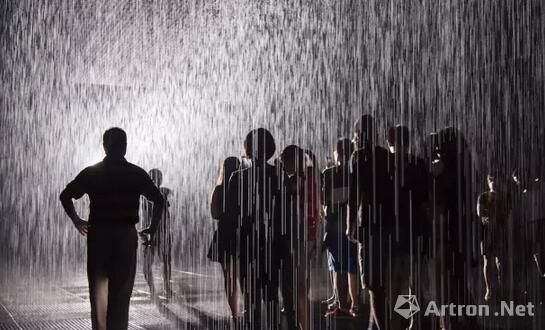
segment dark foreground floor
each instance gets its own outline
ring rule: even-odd
[[[156,304],[150,301],[149,290],[140,272],[137,277],[131,302],[130,319],[130,329],[230,329],[229,310],[222,288],[222,277],[216,268],[197,273],[174,270],[173,279],[176,297],[169,302],[163,301]],[[85,276],[81,275],[70,280],[54,281],[27,280],[16,276],[9,277],[3,276],[0,287],[0,329],[90,329],[91,325],[87,282]],[[367,305],[363,305],[361,318],[357,321],[349,317],[330,320],[323,318],[325,307],[318,302],[330,295],[330,288],[326,277],[315,277],[313,279],[311,296],[312,304],[312,329],[366,329],[368,313]],[[495,318],[486,319],[480,318],[475,324],[467,329],[540,329],[539,325],[527,318],[511,319],[510,320]],[[158,287],[160,282],[156,279]]]
[[[176,270],[173,274],[173,279],[176,297],[169,302],[163,301],[157,304],[151,302],[148,288],[141,274],[137,275],[135,286],[131,300],[130,321],[129,329],[230,329],[229,310],[221,285],[222,281],[217,271],[210,271],[214,275],[193,273]],[[41,283],[35,280],[26,280],[16,277],[9,279],[5,278],[0,288],[0,329],[91,329],[87,281],[83,275],[61,283]],[[317,279],[316,288],[313,294],[312,329],[362,329],[365,325],[363,320],[354,320],[348,317],[329,322],[322,317],[325,307],[319,304],[319,299],[328,295],[329,291],[326,279]]]

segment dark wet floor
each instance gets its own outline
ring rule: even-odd
[[[131,302],[129,329],[230,329],[229,308],[221,286],[221,277],[216,271],[210,272],[214,275],[175,270],[172,274],[176,295],[171,301],[161,300],[156,304],[151,301],[148,287],[141,273],[137,275]],[[0,329],[91,329],[89,296],[86,278],[82,275],[68,281],[64,280],[60,283],[39,283],[18,279],[12,280],[9,285],[3,284],[0,293]],[[313,303],[312,314],[312,329],[361,329],[365,327],[364,320],[368,316],[362,316],[361,320],[355,320],[349,316],[327,321],[323,316],[326,307],[320,304],[320,299],[328,296],[330,289],[326,278],[313,280],[324,283],[314,283],[315,290],[311,294]],[[156,285],[160,288],[160,281],[156,277]]]
[[[129,329],[231,329],[229,308],[222,287],[222,275],[215,267],[197,272],[173,270],[173,286],[175,290],[175,297],[169,301],[162,300],[151,302],[149,290],[140,271],[137,276],[131,302]],[[86,278],[83,271],[80,275],[61,280],[44,280],[43,284],[36,279],[29,281],[20,276],[4,277],[0,289],[0,330],[11,329],[91,329],[89,296]],[[321,300],[328,297],[332,292],[325,272],[316,270],[312,282],[311,300],[312,304],[312,329],[367,329],[368,310],[365,295],[361,307],[361,316],[358,320],[348,316],[334,319],[323,318],[327,306],[319,304]],[[470,329],[537,329],[532,318],[504,319],[492,318],[479,318]],[[160,279],[156,277],[156,287],[161,288]],[[420,313],[424,312],[426,306],[420,306]],[[155,275],[159,274],[156,268]]]

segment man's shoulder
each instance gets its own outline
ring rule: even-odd
[[[82,169],[78,175],[78,177],[85,177],[91,175],[93,175],[99,172],[100,172],[102,166],[102,162],[98,162],[98,163],[85,167],[83,170]]]
[[[139,166],[134,164],[127,161],[127,162],[124,163],[123,170],[132,175],[140,177],[147,178],[149,177],[148,173],[142,168]]]

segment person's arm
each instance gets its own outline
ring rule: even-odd
[[[490,215],[489,208],[487,201],[487,195],[488,194],[484,193],[478,197],[477,206],[477,216],[482,220],[480,221],[484,224],[488,224]]]
[[[359,179],[358,175],[362,175],[358,171],[358,166],[355,154],[352,155],[351,162],[351,167],[349,177],[349,215],[347,219],[347,230],[346,235],[348,239],[352,242],[357,242],[356,235],[355,236],[357,225],[357,217],[358,209],[361,203],[362,195],[359,189]]]
[[[238,228],[242,225],[239,221],[240,213],[240,203],[239,199],[241,196],[239,190],[239,182],[241,174],[239,172],[235,172],[226,181],[227,187],[224,198],[225,200],[225,218],[221,220],[224,221],[234,228]],[[275,206],[279,205],[275,202]]]
[[[213,219],[220,220],[221,218],[224,214],[224,201],[223,192],[225,188],[223,184],[221,185],[216,185],[212,194],[211,199],[211,206],[210,204],[211,215]]]
[[[540,255],[536,253],[533,254],[534,261],[536,265],[537,269],[538,272],[541,277],[545,278],[545,274],[542,269],[540,259]]]
[[[83,170],[74,180],[67,185],[60,195],[60,200],[62,205],[65,212],[72,221],[74,225],[80,234],[84,236],[87,234],[89,225],[88,226],[88,222],[81,218],[77,213],[74,206],[73,199],[78,199],[82,197],[86,192],[85,181],[85,173]]]
[[[327,210],[327,202],[329,201],[329,197],[327,194],[328,185],[326,180],[328,180],[328,176],[326,176],[325,171],[320,175],[320,194],[321,192],[320,201],[320,216],[323,221],[325,221],[325,218]]]
[[[152,180],[146,173],[146,178],[144,178],[144,182],[142,194],[146,197],[147,200],[153,202],[153,212],[150,226],[142,231],[141,230],[141,234],[147,234],[153,236],[157,229],[160,220],[164,211],[165,201],[160,191],[154,184]]]
[[[315,242],[320,240],[319,234],[319,230],[321,230],[319,218],[320,209],[319,194],[317,190],[319,186],[319,183],[317,183],[317,176],[315,172],[314,168],[307,168],[306,176],[308,181],[306,183],[306,189],[308,194],[306,202],[310,204],[308,210],[309,214],[308,229],[308,241]]]

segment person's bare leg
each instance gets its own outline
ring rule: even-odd
[[[340,303],[338,291],[338,284],[337,286],[338,278],[338,273],[336,272],[332,272],[333,286],[333,294],[332,298],[335,298],[328,304],[335,304],[339,307]]]
[[[485,290],[486,290],[484,298],[485,301],[490,301],[492,297],[492,291],[491,284],[490,279],[491,281],[493,275],[491,269],[493,267],[490,267],[488,257],[483,255],[483,274],[485,285]]]
[[[335,283],[334,272],[330,271],[328,272],[328,276],[332,286],[332,296],[322,301],[323,304],[327,304],[328,305],[336,301],[336,290]]]
[[[231,275],[233,279],[232,282],[232,286],[230,298],[230,304],[232,312],[234,318],[237,318],[239,315],[239,297],[238,282],[234,271],[232,271],[232,275]]]
[[[168,299],[172,298],[171,277],[171,258],[170,251],[168,251],[164,254],[163,259],[163,282],[165,294],[167,299]]]
[[[495,257],[496,273],[497,271],[496,277],[498,285],[501,283],[501,262],[498,256]]]
[[[358,307],[359,303],[360,296],[359,287],[358,281],[359,281],[357,274],[358,273],[348,273],[348,284],[349,292],[351,303],[351,307]]]
[[[308,268],[309,270],[308,262],[308,258],[305,253],[305,258],[301,262],[302,264],[298,274],[297,285],[298,288],[297,293],[297,301],[298,309],[297,314],[298,316],[299,326],[301,330],[310,330],[308,317],[309,315],[309,287]]]
[[[238,306],[239,308],[239,302],[238,287],[237,283],[238,283],[236,274],[235,263],[231,262],[228,267],[229,278],[230,280],[229,284],[230,294],[229,298],[232,314],[234,318],[238,317],[239,313]]]
[[[236,273],[234,267],[234,263],[227,261],[222,263],[222,267],[224,278],[224,287],[228,301],[231,312],[232,319],[238,317],[238,299],[237,284]]]
[[[348,304],[348,284],[347,273],[345,272],[336,272],[335,274],[337,291],[336,291],[338,306],[342,309],[348,309],[347,302]]]
[[[382,287],[374,289],[369,288],[370,302],[370,308],[371,306],[370,315],[370,323],[377,329],[386,329],[385,316],[385,309],[386,305],[385,298],[385,294],[386,290]]]
[[[333,285],[333,293],[331,297],[327,300],[330,300],[328,304],[332,304],[336,303],[338,306],[339,300],[338,290],[337,279],[337,273],[335,272],[330,272]]]
[[[144,248],[144,256],[143,269],[144,277],[150,289],[150,295],[152,300],[154,299],[156,294],[155,289],[153,275],[152,264],[153,266],[154,254],[153,247],[149,246],[148,246]]]
[[[304,284],[299,291],[298,289],[298,298],[297,296],[298,304],[298,313],[297,311],[299,322],[299,328],[302,330],[307,330],[309,329],[308,320],[308,308],[307,289]]]

